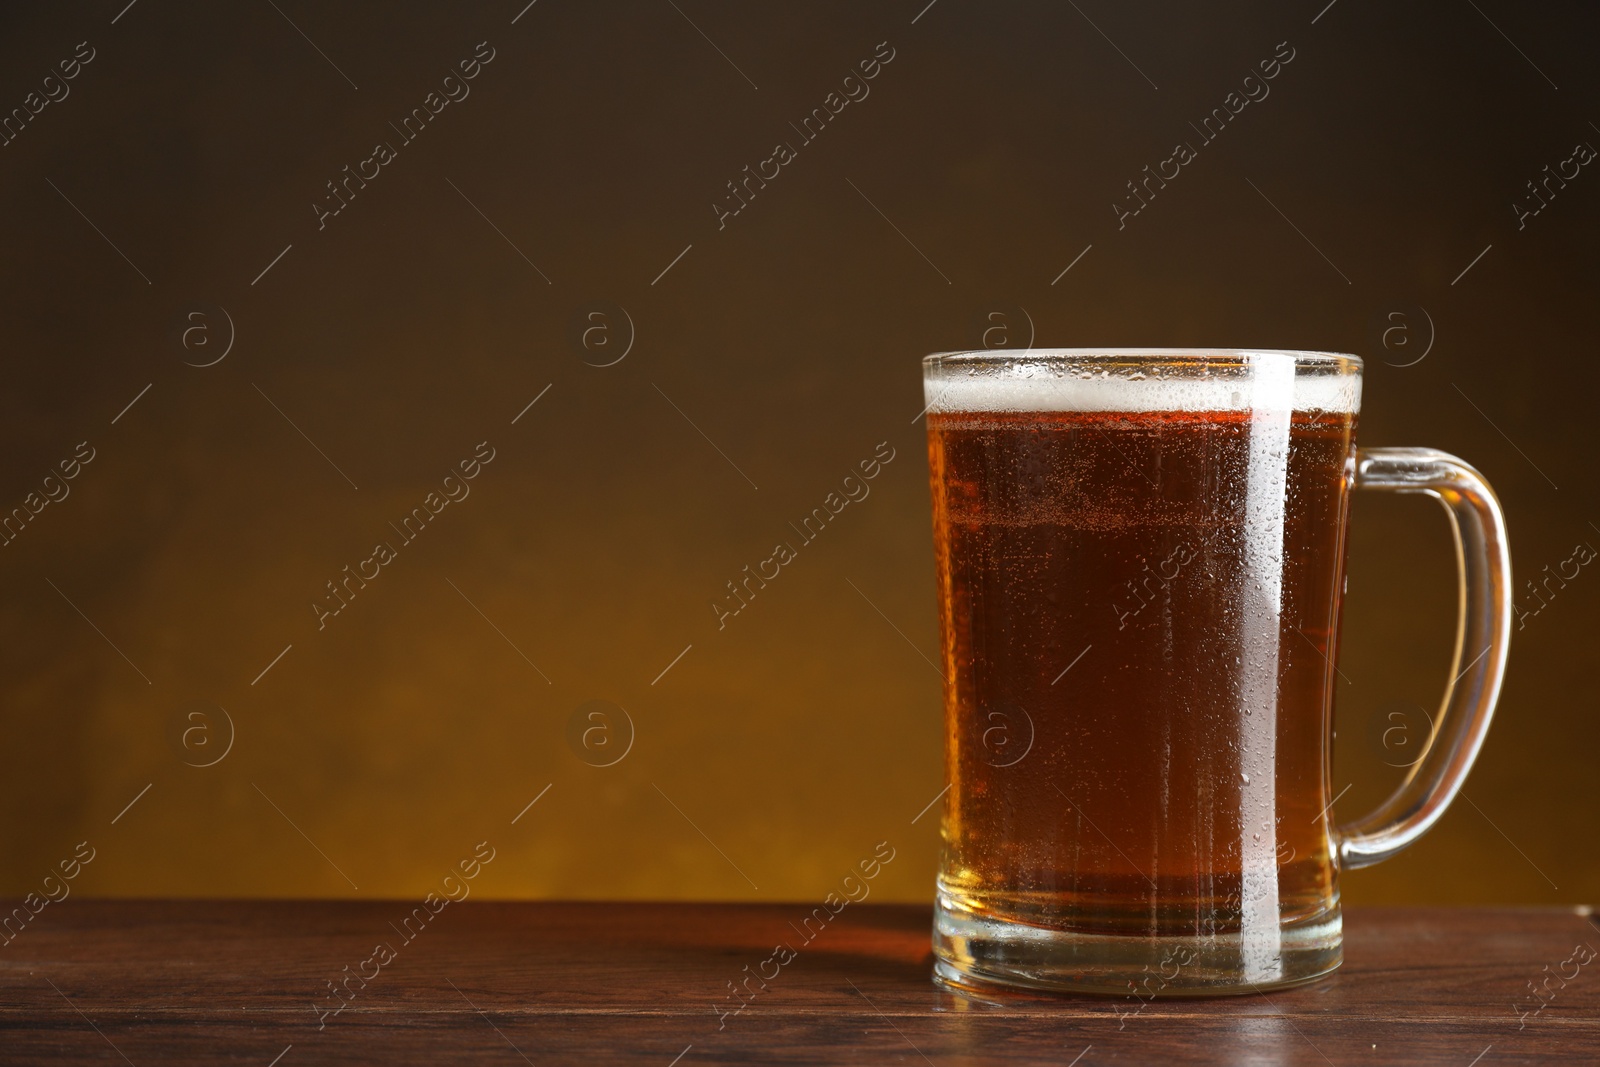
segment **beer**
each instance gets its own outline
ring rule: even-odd
[[[944,675],[947,780],[938,904],[952,952],[977,955],[981,931],[1012,923],[1066,938],[1055,970],[1095,988],[1098,948],[1131,937],[1190,947],[1198,966],[1222,968],[1227,960],[1203,959],[1205,947],[1225,945],[1233,966],[1270,983],[1284,928],[1338,925],[1326,766],[1356,405],[1334,395],[1335,410],[1299,407],[1292,380],[1265,406],[1252,382],[1054,382],[1043,410],[1017,410],[1018,393],[972,387],[942,401],[930,379],[929,444]]]

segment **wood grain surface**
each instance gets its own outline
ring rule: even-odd
[[[1300,989],[1237,998],[1140,1001],[1135,998],[1012,997],[980,1002],[941,991],[930,983],[929,908],[852,904],[758,990],[739,1013],[728,987],[760,969],[778,943],[803,941],[790,926],[810,912],[808,905],[525,903],[463,902],[419,921],[408,902],[79,901],[45,908],[0,950],[0,1064],[260,1065],[357,1064],[587,1065],[812,1064],[1290,1065],[1423,1064],[1457,1067],[1600,1062],[1600,958],[1600,930],[1586,909],[1349,909],[1344,968],[1327,980]],[[373,977],[348,981],[348,999],[335,1000],[328,986],[360,972]],[[381,965],[373,951],[381,942],[392,950]]]

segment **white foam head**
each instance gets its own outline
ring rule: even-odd
[[[1354,356],[1312,352],[1188,349],[1041,349],[939,354],[925,360],[925,401],[932,412],[1118,411],[1241,411],[1263,407],[1356,414],[1359,410],[1362,362]],[[1291,375],[1259,373],[1263,366],[1292,360],[1297,371]],[[1268,378],[1291,388],[1263,390]]]

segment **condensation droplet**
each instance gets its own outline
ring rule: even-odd
[[[1247,785],[1250,781],[1248,774],[1241,772],[1241,780]]]

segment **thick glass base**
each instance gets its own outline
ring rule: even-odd
[[[980,996],[1003,989],[1108,994],[1147,1000],[1157,997],[1247,994],[1302,984],[1331,973],[1342,962],[1342,918],[1337,906],[1311,920],[1257,933],[1220,933],[1194,937],[1086,934],[956,911],[942,898],[936,905],[934,929],[935,982],[957,991]]]

